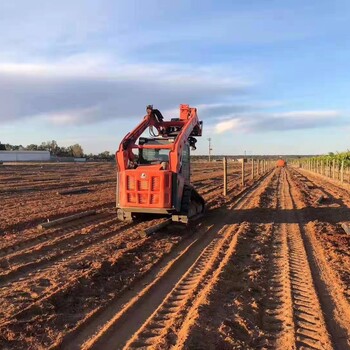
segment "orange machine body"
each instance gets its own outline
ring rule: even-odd
[[[276,167],[285,167],[286,165],[286,161],[282,159],[278,159],[276,163]]]
[[[167,210],[172,208],[172,171],[162,170],[160,166],[153,165],[149,167],[146,172],[144,169],[137,169],[125,170],[119,174],[119,187],[120,191],[119,196],[119,206],[125,209],[128,208],[136,208],[143,209],[148,208],[159,209],[159,210],[163,209]]]
[[[196,108],[192,108],[187,105],[180,105],[180,118],[160,122],[149,115],[145,116],[142,122],[130,133],[123,139],[116,154],[118,172],[117,187],[117,208],[125,212],[140,213],[172,213],[181,211],[181,203],[185,184],[190,185],[190,159],[189,148],[191,139],[195,136],[202,136],[202,123],[198,119]],[[160,158],[150,164],[142,164],[143,155],[147,152],[158,153]],[[140,137],[148,127],[158,129],[158,135],[152,139]]]

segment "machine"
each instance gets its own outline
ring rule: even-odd
[[[191,219],[199,216],[203,213],[205,206],[204,200],[190,183],[190,149],[195,150],[196,137],[202,136],[202,121],[199,121],[196,108],[192,108],[182,103],[179,117],[166,121],[160,112],[152,106],[147,106],[147,114],[139,125],[124,137],[116,154],[116,158],[118,173],[117,178],[116,199],[118,219],[124,221],[133,219],[144,213],[170,215],[172,220],[186,223]],[[150,136],[144,137],[148,129]]]

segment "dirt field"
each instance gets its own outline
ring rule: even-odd
[[[207,213],[199,222],[186,228],[175,224],[149,236],[143,235],[143,230],[165,219],[128,223],[117,222],[115,211],[115,168],[109,163],[82,164],[0,165],[0,302],[0,349],[256,349],[350,349],[350,238],[341,227],[341,222],[350,222],[350,191],[324,178],[295,168],[273,169],[253,179],[247,174],[245,189],[241,188],[240,165],[229,164],[228,197],[222,198],[222,164],[193,164],[192,181],[207,203]],[[97,210],[95,215],[44,230],[36,229],[39,223],[92,209]],[[76,194],[59,194],[69,189],[82,190]],[[326,199],[318,201],[321,195]]]

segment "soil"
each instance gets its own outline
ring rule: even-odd
[[[252,178],[249,167],[246,174],[245,187],[241,188],[241,167],[236,162],[228,165],[228,195],[223,198],[222,165],[217,163],[194,163],[192,167],[192,182],[207,203],[206,215],[197,222],[184,226],[173,224],[149,236],[143,235],[145,229],[166,220],[158,217],[132,223],[118,222],[115,210],[115,166],[110,163],[1,165],[0,169],[0,192],[1,200],[0,223],[0,349],[268,349],[350,349],[350,238],[340,226],[345,222],[350,223],[350,192],[339,183],[297,168],[273,168]],[[94,209],[96,214],[43,230],[36,228],[39,223]]]

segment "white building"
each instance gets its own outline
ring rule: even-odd
[[[50,159],[50,152],[48,151],[0,151],[0,162],[21,162],[40,161],[38,162],[45,161],[49,161]]]

